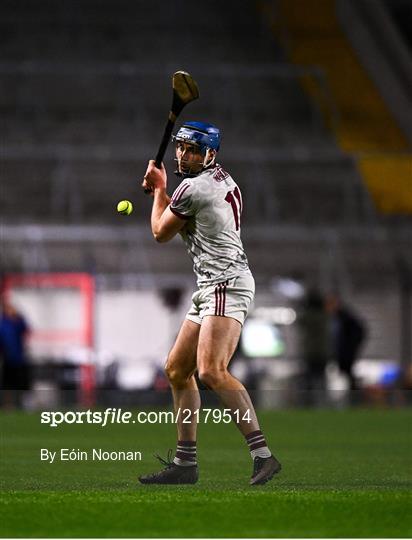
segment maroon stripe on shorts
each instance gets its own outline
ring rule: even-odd
[[[226,287],[228,283],[228,279],[226,282],[223,282],[216,285],[214,293],[215,293],[215,315],[218,316],[224,316],[225,312],[226,296]]]
[[[220,316],[221,314],[222,299],[221,288],[222,284],[220,283],[216,286],[215,290],[216,306],[215,311],[215,315]]]
[[[224,291],[223,308],[223,312],[222,314],[224,317],[225,313],[226,297],[226,292],[227,286],[229,282],[229,280],[228,279],[225,283],[224,287]]]

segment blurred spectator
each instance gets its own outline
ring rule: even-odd
[[[17,406],[22,408],[23,402],[24,392],[30,389],[30,367],[26,353],[26,342],[29,332],[29,327],[25,319],[15,308],[11,303],[3,299],[1,305],[0,328],[0,354],[2,361],[2,388],[4,389],[3,400],[3,405],[7,407]]]
[[[313,289],[308,291],[303,299],[301,309],[297,319],[300,336],[300,344],[301,354],[304,364],[304,375],[306,395],[305,405],[326,405],[326,368],[330,355],[330,346],[328,314],[326,310],[324,299],[319,291]]]
[[[400,393],[399,398],[399,403],[404,404],[408,406],[412,406],[412,364],[408,364],[410,365],[405,366],[404,371],[403,369],[399,382],[400,389],[406,391]]]
[[[334,295],[330,295],[327,300],[327,309],[331,317],[332,341],[333,355],[339,367],[340,371],[348,377],[350,388],[352,392],[358,389],[357,381],[353,369],[361,347],[365,340],[367,333],[365,324],[352,310],[342,303],[338,296]]]

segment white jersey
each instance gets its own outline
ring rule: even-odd
[[[180,218],[187,220],[187,224],[180,233],[186,245],[188,252],[192,259],[198,285],[218,283],[249,271],[248,261],[240,237],[240,218],[242,211],[242,198],[239,188],[232,178],[219,164],[214,167],[206,170],[196,177],[184,179],[173,194],[170,205],[170,210]]]

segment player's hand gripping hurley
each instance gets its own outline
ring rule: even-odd
[[[178,71],[174,73],[172,80],[173,94],[172,104],[167,123],[164,132],[155,160],[155,166],[160,169],[163,158],[165,153],[177,118],[186,105],[199,97],[199,90],[197,84],[190,74],[184,71]],[[145,187],[143,191],[147,194],[151,192],[151,189]]]

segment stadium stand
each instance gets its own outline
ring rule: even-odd
[[[366,63],[368,57],[374,58],[377,53],[384,56],[390,28],[382,34],[382,27],[388,14],[383,10],[380,2],[374,4],[367,1],[353,2],[335,2],[331,0],[313,0],[304,3],[285,1],[278,1],[274,23],[274,30],[281,37],[290,59],[300,65],[320,65],[325,72],[339,112],[340,122],[333,125],[338,143],[343,150],[356,154],[359,169],[379,211],[388,214],[412,214],[411,184],[412,180],[412,163],[411,142],[398,126],[389,110],[388,105],[377,90],[371,75],[361,63],[362,55]],[[407,55],[407,51],[403,50],[400,36],[393,42],[391,65],[395,64],[392,57]],[[405,96],[410,96],[410,70],[411,62],[410,57],[405,60],[406,67],[404,76]],[[399,120],[412,116],[412,101],[405,97],[404,108],[399,110]],[[353,41],[359,48],[355,52],[339,21],[343,22],[351,38],[352,32],[365,34],[364,41],[353,35]],[[379,7],[381,16],[379,29],[373,16]],[[385,71],[375,58],[374,62],[381,70],[374,77]],[[347,10],[352,5],[353,11]],[[403,98],[402,91],[399,96]]]
[[[31,202],[24,210],[24,219],[36,222],[115,222],[112,204],[120,197],[133,196],[133,181],[156,146],[164,121],[164,111],[170,100],[169,78],[172,70],[183,66],[196,75],[204,97],[186,113],[209,119],[223,126],[225,144],[222,159],[228,168],[235,168],[244,191],[253,192],[257,174],[265,192],[264,198],[273,197],[264,220],[273,221],[271,210],[275,205],[282,208],[278,215],[282,222],[309,221],[311,212],[298,213],[302,205],[295,208],[292,185],[295,180],[303,199],[312,196],[314,184],[322,184],[326,169],[335,167],[341,179],[360,196],[359,179],[349,164],[341,166],[344,159],[324,123],[322,113],[303,91],[297,81],[304,75],[318,80],[319,74],[289,66],[282,61],[283,51],[268,37],[252,5],[236,15],[236,26],[232,28],[234,2],[219,5],[219,24],[211,26],[200,19],[193,29],[189,25],[191,14],[178,2],[157,16],[155,28],[148,25],[151,8],[141,17],[142,4],[123,0],[113,12],[112,3],[87,1],[80,4],[70,1],[62,11],[52,3],[44,1],[34,10],[31,2],[5,2],[2,6],[3,61],[0,66],[3,82],[0,103],[4,132],[3,150],[8,205],[3,199],[0,208],[10,222],[21,222],[21,197],[26,193]],[[319,215],[322,222],[341,221],[342,211],[336,207],[343,186],[336,181],[335,197],[329,198],[330,190],[317,189],[309,207],[316,208],[315,225]],[[306,171],[307,181],[302,183],[302,172],[295,162],[302,159],[309,164]],[[260,220],[262,209],[246,215],[246,222]],[[170,21],[179,39],[161,32]],[[155,31],[157,45],[152,48],[150,36]],[[196,44],[207,40],[207,49]],[[19,213],[11,201],[19,201]],[[137,217],[144,221],[145,213]],[[272,184],[277,193],[271,193]]]

